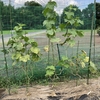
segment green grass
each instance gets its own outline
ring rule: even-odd
[[[86,33],[87,31],[87,33],[92,31],[88,29],[82,30],[83,29],[78,29],[76,30],[80,30]],[[69,32],[72,32],[71,28],[70,30],[69,28]],[[61,32],[65,32],[66,30],[65,29]]]
[[[90,30],[80,30],[84,32],[84,33],[88,32],[87,33],[92,31]]]
[[[23,31],[30,32],[37,32],[43,30],[41,29],[34,29],[32,30],[25,30]],[[11,34],[11,30],[4,30],[3,33],[6,34]]]
[[[42,30],[44,29],[34,29],[32,30],[25,30],[23,31],[30,32],[37,32]],[[11,34],[11,31],[9,30],[4,30],[3,33],[6,34]],[[92,31],[90,30],[81,30],[85,33],[90,33]],[[66,30],[62,31],[62,32],[66,32],[64,31]],[[70,33],[70,30],[69,31]],[[71,31],[72,31],[72,30],[71,29]]]
[[[2,32],[4,33],[2,34],[10,34],[10,30],[6,30]]]

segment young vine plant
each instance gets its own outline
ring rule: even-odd
[[[9,46],[9,50],[12,54],[12,58],[14,62],[13,65],[14,65],[19,62],[24,62],[25,63],[29,61],[29,60],[33,61],[37,61],[39,59],[40,49],[38,47],[37,41],[36,43],[34,39],[31,39],[25,35],[28,34],[26,32],[24,33],[22,29],[23,26],[26,26],[23,24],[18,24],[18,26],[15,26],[14,29],[16,32],[15,36],[14,36],[11,38],[9,40],[7,44]]]
[[[59,26],[61,30],[66,29],[66,30],[65,34],[62,35],[66,38],[65,39],[62,44],[61,42],[61,46],[62,45],[66,43],[70,45],[71,46],[73,46],[75,43],[74,38],[75,40],[76,35],[77,36],[81,37],[84,36],[83,32],[82,31],[77,29],[77,27],[80,27],[78,26],[83,25],[83,21],[82,21],[77,17],[76,17],[74,12],[78,9],[74,8],[73,4],[72,6],[71,4],[68,8],[68,11],[65,11],[64,14],[64,23],[61,23]]]
[[[37,61],[38,61],[40,57],[40,48],[39,50],[37,42],[33,39],[31,39],[25,35],[28,33],[24,32],[23,31],[22,27],[26,25],[22,24],[19,24],[18,22],[18,26],[15,26],[14,29],[16,32],[15,36],[11,37],[8,42],[7,45],[9,46],[8,50],[10,51],[8,52],[12,54],[13,65],[12,63],[13,66],[19,63],[19,62],[21,63],[20,68],[24,71],[26,80],[27,87],[26,85],[26,90],[28,93],[28,86],[30,82],[30,79],[28,75],[28,68],[29,70],[28,65],[29,67],[28,62],[30,61],[34,61],[32,62]]]
[[[69,10],[64,12],[64,23],[62,23],[60,24],[58,29],[62,30],[66,29],[66,31],[62,36],[66,39],[60,44],[62,45],[66,44],[66,43],[71,46],[73,46],[75,43],[74,39],[76,38],[74,37],[80,36],[78,37],[82,37],[84,36],[83,31],[77,29],[77,27],[78,27],[84,24],[83,21],[81,21],[77,16],[76,18],[74,13],[77,9],[73,7],[75,6],[70,5],[69,8]],[[58,42],[61,40],[58,38],[56,38],[56,30],[57,32],[56,24],[57,14],[54,9],[57,5],[55,1],[52,1],[50,0],[47,4],[43,12],[43,16],[44,15],[46,19],[43,23],[43,24],[47,29],[47,37],[49,38],[50,42]],[[65,67],[68,68],[74,68],[72,67],[79,68],[79,67],[83,68],[87,66],[88,60],[89,58],[85,52],[84,50],[79,56],[80,57],[74,57],[70,58],[66,57],[62,58],[63,59],[58,62],[59,66]],[[51,66],[47,66],[46,71],[46,76],[51,77],[55,74],[56,68],[54,65],[49,65]],[[90,64],[90,68],[89,66],[91,72],[94,73],[96,73],[97,69],[94,63],[91,60]],[[78,72],[76,72],[74,73],[78,75]]]
[[[54,42],[58,42],[61,40],[58,38],[56,38],[56,30],[57,32],[56,26],[56,22],[57,14],[54,10],[54,9],[57,5],[55,1],[49,1],[45,7],[44,12],[43,10],[43,14],[46,19],[47,20],[44,20],[43,24],[47,29],[47,34],[46,34],[49,40],[49,42],[53,44]],[[55,71],[55,66],[53,65],[49,65],[51,66],[47,66],[46,71],[46,76],[52,77],[50,76],[54,75]],[[46,48],[45,48],[46,50],[48,49]],[[50,48],[50,43],[49,46]]]

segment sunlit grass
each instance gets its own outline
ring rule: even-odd
[[[40,29],[34,29],[32,30],[25,30],[23,31],[28,33],[31,32],[37,32],[42,30],[43,29],[38,30]],[[13,29],[13,31],[9,30],[5,30],[4,29],[3,34],[9,34],[13,33],[14,34],[15,33]]]
[[[24,31],[29,33],[42,31],[44,29],[34,29],[30,30],[24,30]],[[14,34],[16,32],[9,30],[4,30],[3,33],[5,34],[9,34],[13,33]],[[86,30],[77,29],[83,31],[83,33],[91,33],[91,30],[88,29]],[[69,29],[69,32],[71,32],[73,31]],[[65,30],[61,31],[63,32],[67,31]],[[96,31],[95,30],[95,32],[96,32]]]
[[[86,33],[91,32],[91,30],[90,29],[86,29],[82,30],[83,29],[76,29],[82,31]],[[68,29],[69,33],[70,32],[74,31],[72,29]],[[61,32],[66,32],[66,29],[65,29]]]

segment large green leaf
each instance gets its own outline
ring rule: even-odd
[[[84,24],[83,21],[82,22],[79,18],[78,21],[78,23],[82,25]]]
[[[47,34],[52,36],[53,34],[54,36],[54,30],[52,28],[51,30],[47,30]]]
[[[70,66],[67,62],[61,61],[59,62],[59,66],[67,68],[71,67]]]
[[[76,29],[71,29],[70,32],[73,37],[76,37],[77,35]]]
[[[63,23],[59,25],[59,26],[61,30],[65,29],[65,26],[67,26]]]
[[[45,10],[42,12],[45,17],[49,14],[47,13],[51,11],[49,8],[45,8],[47,9],[43,9]]]
[[[74,13],[72,12],[65,12],[66,15],[68,19],[71,19],[74,15]]]
[[[44,16],[48,18],[46,19],[50,19],[54,17],[55,15],[56,17],[56,12],[51,11],[53,10],[47,9],[45,10],[44,15]],[[48,11],[47,13],[46,10]],[[52,13],[51,14],[51,12],[52,12]]]
[[[46,4],[46,8],[53,9],[54,9],[55,5],[56,7],[57,5],[55,1],[49,1],[47,5]]]
[[[89,68],[90,72],[94,74],[95,73],[97,72],[97,69],[94,63],[91,61],[90,64]]]
[[[69,40],[68,42],[71,47],[73,47],[75,45],[75,41],[73,40]]]
[[[17,23],[19,27],[20,25],[20,27],[27,26],[25,24]]]
[[[47,69],[46,74],[45,76],[48,77],[52,77],[50,76],[54,75],[54,71],[48,70]]]
[[[7,46],[14,43],[15,42],[13,38],[10,38],[7,44]]]
[[[40,51],[40,49],[36,47],[31,47],[30,51],[31,49],[31,53],[32,52],[36,54],[38,54]]]
[[[22,55],[18,52],[12,54],[12,59],[14,60],[15,59],[19,59],[21,56]]]
[[[55,66],[47,66],[46,71],[46,75],[44,76],[49,76],[50,78],[53,74],[54,76],[55,70]]]
[[[63,61],[68,60],[68,57],[64,56],[62,56],[62,59]]]
[[[71,25],[73,25],[75,23],[74,19],[72,19],[67,22]]]
[[[74,8],[73,5],[70,5],[69,8],[70,11],[74,11],[72,10],[76,11],[77,9],[78,8]]]
[[[33,40],[35,39],[29,39],[28,42],[30,44],[36,41]]]
[[[46,70],[51,70],[55,71],[55,66],[47,66]]]
[[[28,62],[26,61],[30,60],[30,56],[28,54],[24,56],[21,56],[19,60],[23,62]]]
[[[33,62],[34,61],[38,61],[40,59],[39,55],[35,54],[31,54]]]
[[[28,42],[29,38],[30,37],[24,36],[22,36],[22,40],[23,38],[25,42]]]
[[[84,36],[83,31],[81,31],[77,30],[76,32],[78,36],[83,37]]]
[[[55,21],[53,20],[45,20],[43,23],[44,26],[54,25],[55,23]]]
[[[17,33],[18,32],[22,31],[22,27],[16,26],[15,25],[14,29]]]
[[[23,43],[20,43],[16,44],[16,50],[22,50],[23,48]]]
[[[82,68],[86,67],[84,62],[79,63],[81,64]]]

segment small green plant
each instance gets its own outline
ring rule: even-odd
[[[27,86],[28,87],[30,80],[29,76],[28,75],[28,62],[31,61],[38,61],[40,57],[39,58],[40,54],[40,49],[38,48],[38,44],[36,43],[34,39],[31,39],[25,35],[28,33],[25,32],[24,34],[22,27],[26,25],[22,24],[19,24],[18,22],[18,26],[15,26],[14,29],[16,31],[16,35],[9,39],[8,44],[7,42],[7,46],[9,46],[9,52],[11,52],[13,61],[13,65],[12,63],[13,66],[18,63],[20,62],[21,64],[20,68],[22,68],[26,76],[26,80]]]
[[[11,87],[11,93],[13,94],[17,94],[18,92],[18,86],[15,84],[14,83]]]
[[[58,65],[65,68],[69,68],[71,72],[71,73],[76,79],[76,85],[78,85],[78,79],[82,78],[81,77],[81,75],[79,75],[80,70],[86,68],[88,68],[89,58],[90,57],[88,57],[86,52],[82,50],[81,53],[80,53],[76,56],[74,56],[70,58],[66,57],[61,57],[63,58],[59,61]],[[91,61],[90,62],[90,66],[89,67],[90,73],[95,74],[97,71],[96,65]]]
[[[55,66],[47,66],[46,71],[46,75],[45,76],[51,79],[51,78],[55,73]]]

